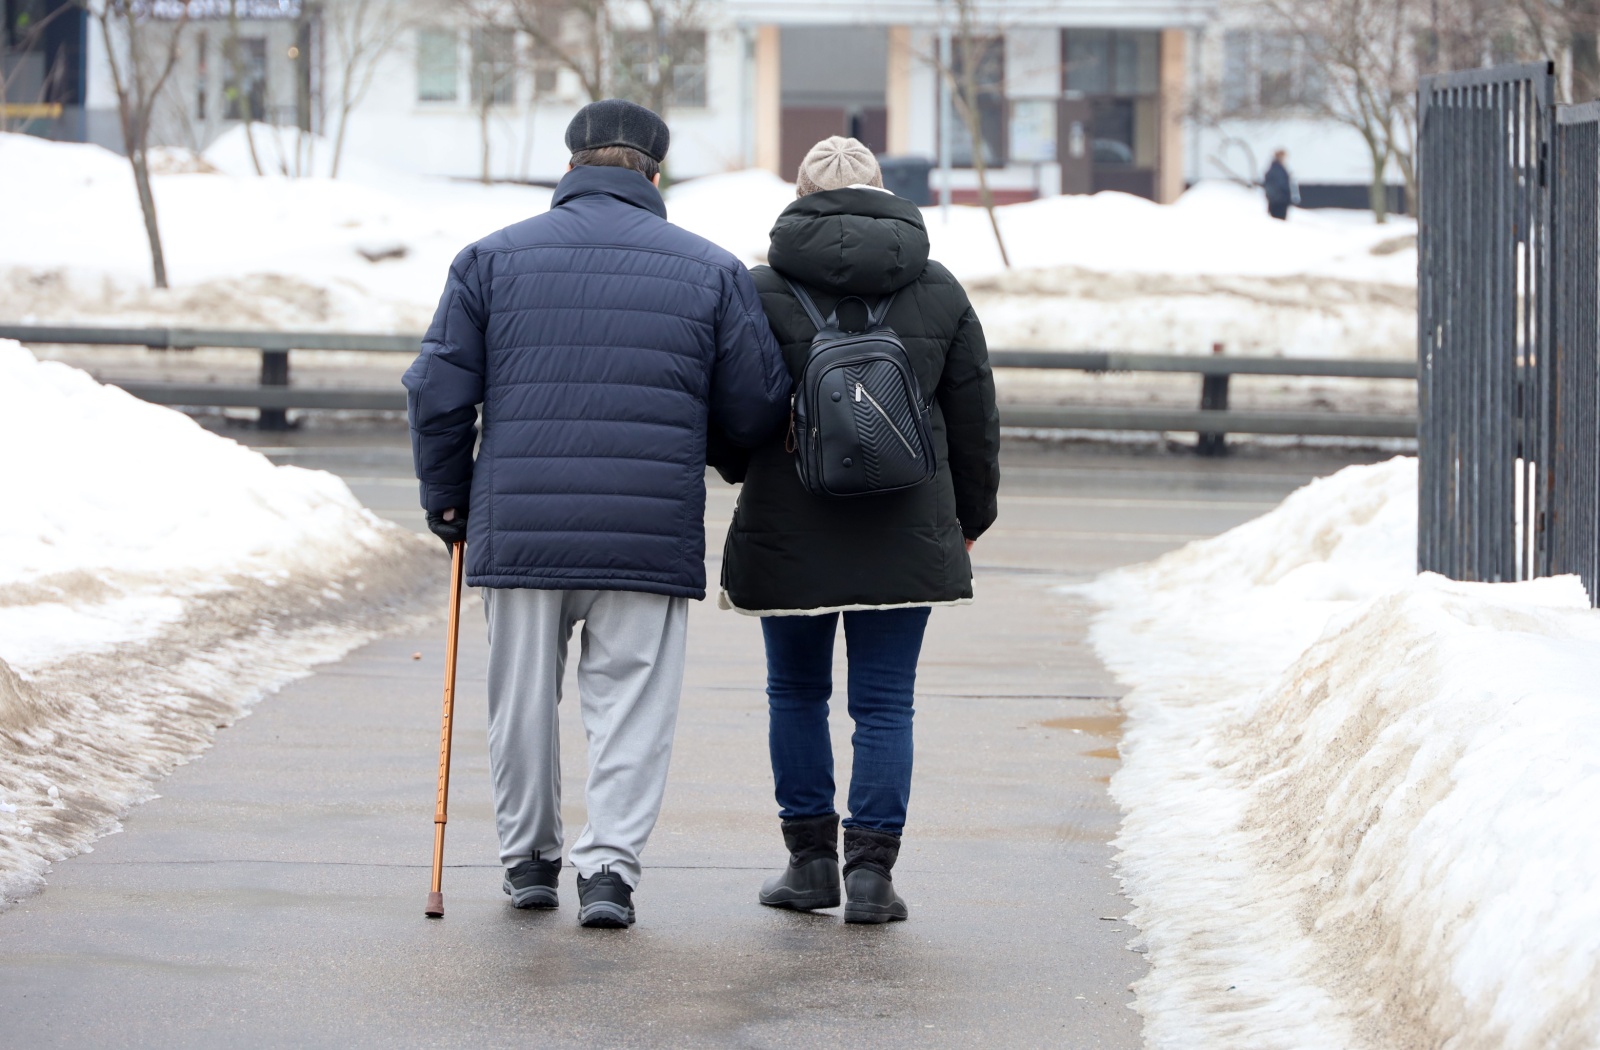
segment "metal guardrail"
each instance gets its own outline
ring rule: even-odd
[[[1214,454],[1223,452],[1227,433],[1378,438],[1413,438],[1418,431],[1415,417],[1312,412],[1296,413],[1245,412],[1227,409],[1229,377],[1237,375],[1396,380],[1416,379],[1415,361],[1229,357],[1214,346],[1211,356],[1098,350],[991,350],[990,361],[997,368],[1060,369],[1094,372],[1186,373],[1205,377],[1200,409],[1002,405],[1002,424],[1018,428],[1198,432],[1202,450]],[[340,351],[416,354],[422,337],[352,333],[280,332],[170,328],[113,328],[0,324],[0,337],[34,343],[103,346],[144,346],[159,349],[229,348],[259,350],[262,354],[262,383],[255,387],[129,382],[116,384],[141,399],[170,406],[256,408],[264,430],[285,427],[287,409],[404,411],[406,395],[400,390],[303,388],[289,385],[289,351]]]
[[[1416,379],[1418,372],[1415,360],[1357,360],[1313,358],[1242,357],[1238,356],[1148,353],[1117,351],[990,350],[989,359],[993,367],[1036,369],[1068,369],[1095,372],[1170,372],[1221,376],[1228,375],[1386,379]]]

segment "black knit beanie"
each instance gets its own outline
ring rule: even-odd
[[[670,137],[668,127],[661,117],[647,108],[622,99],[606,99],[587,104],[574,116],[566,131],[565,142],[571,152],[614,146],[627,146],[639,151],[659,163],[664,160],[668,150]]]

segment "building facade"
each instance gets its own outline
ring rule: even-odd
[[[673,128],[670,174],[679,179],[757,166],[791,179],[805,149],[827,134],[853,134],[884,156],[920,158],[932,165],[935,192],[947,182],[955,202],[975,200],[980,155],[998,201],[1114,189],[1168,202],[1199,178],[1258,179],[1274,149],[1286,148],[1303,187],[1361,207],[1370,171],[1359,136],[1322,115],[1318,71],[1291,39],[1259,30],[1242,0],[998,0],[976,3],[966,32],[955,0],[809,0],[702,0],[693,23],[672,27],[670,82],[654,90]],[[334,135],[352,70],[371,82],[344,122],[347,154],[422,174],[553,183],[567,163],[562,131],[592,90],[634,94],[651,67],[642,5],[615,4],[605,41],[594,41],[595,64],[587,77],[544,47],[512,17],[473,20],[465,3],[425,0],[191,0],[180,60],[154,122],[155,141],[201,149],[244,118]],[[29,91],[62,107],[29,110],[33,132],[120,146],[104,41],[76,6],[54,34],[22,55],[14,28],[20,12],[70,6],[73,0],[0,0],[6,5],[11,83],[25,65]],[[353,42],[381,40],[363,64],[348,59]],[[171,17],[164,0],[149,0],[152,18]],[[977,114],[977,144],[962,114]],[[372,19],[393,30],[373,35]],[[352,29],[353,11],[370,21]]]

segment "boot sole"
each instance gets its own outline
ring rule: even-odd
[[[558,908],[559,901],[556,888],[539,886],[517,890],[507,879],[503,881],[503,891],[510,896],[513,907],[520,909],[532,909],[545,910]]]
[[[902,901],[884,905],[880,905],[867,901],[850,900],[846,904],[843,916],[844,922],[852,924],[880,924],[898,921],[905,921],[908,917],[908,910]]]
[[[781,893],[761,893],[758,897],[760,903],[765,906],[796,911],[808,911],[839,907],[840,897],[837,893],[816,897],[792,896]]]
[[[626,908],[612,902],[606,901],[585,905],[580,909],[579,920],[581,926],[589,928],[624,929],[632,925],[635,921],[634,910],[630,907]]]

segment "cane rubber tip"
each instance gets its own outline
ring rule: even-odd
[[[431,918],[438,918],[443,917],[444,911],[442,892],[429,892],[424,916]]]

